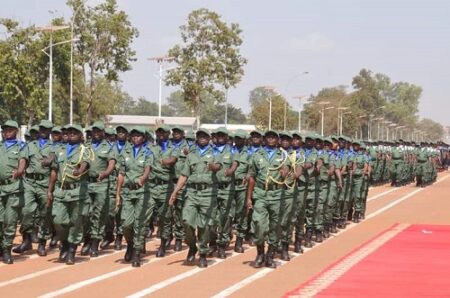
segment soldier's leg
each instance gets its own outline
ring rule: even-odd
[[[316,234],[316,242],[320,242],[324,239],[322,239],[324,228],[325,223],[324,220],[324,215],[325,207],[326,205],[329,192],[329,183],[320,182],[319,185],[320,190],[319,191],[318,197],[318,201],[316,204],[315,217],[314,222],[314,226]]]
[[[39,186],[29,183],[31,182],[25,182],[24,189],[24,206],[20,210],[21,224],[20,228],[20,232],[22,235],[22,243],[14,248],[12,252],[20,254],[24,252],[32,249],[32,233],[35,227],[35,215],[37,211],[37,199],[36,188]]]
[[[235,217],[236,237],[237,237],[235,246],[234,251],[242,253],[244,250],[242,246],[244,237],[245,238],[248,226],[248,222],[246,206],[245,204],[246,200],[246,194],[247,190],[241,188],[236,190],[234,194],[235,204]]]
[[[353,183],[353,187],[352,191],[354,199],[354,210],[353,221],[355,222],[359,222],[360,216],[360,214],[362,210],[362,192],[363,178],[362,176],[360,177],[354,177]]]
[[[113,188],[110,187],[108,190],[108,194],[107,199],[105,204],[107,210],[107,214],[105,218],[105,226],[104,237],[102,242],[100,246],[101,249],[106,249],[110,244],[111,243],[115,241],[114,235],[115,223],[115,196],[116,194]]]
[[[302,252],[301,246],[305,231],[305,200],[306,188],[304,183],[300,183],[298,187],[298,193],[296,199],[295,210],[296,212],[294,222],[295,233],[294,247],[294,251],[298,253],[298,252]]]
[[[217,218],[217,196],[214,190],[207,189],[202,191],[197,192],[199,198],[197,202],[198,211],[197,216],[197,223],[199,250],[200,255],[199,266],[203,268],[207,267],[206,256],[210,249],[207,244],[211,242],[210,241],[211,230]]]
[[[91,256],[94,257],[98,256],[98,247],[104,235],[107,212],[109,206],[107,206],[108,190],[107,185],[96,185],[94,184],[89,186],[94,190],[93,195],[92,205],[90,217],[90,223],[91,221],[90,230],[90,234],[92,243],[91,250]]]
[[[23,204],[23,193],[15,193],[17,194],[12,194],[4,196],[2,200],[5,200],[4,205],[3,228],[3,238],[2,245],[4,249],[11,249],[16,233],[17,223],[19,216],[20,209]]]
[[[157,199],[156,196],[154,202],[159,207],[154,209],[158,210],[158,217],[159,221],[158,223],[160,234],[161,242],[160,246],[156,255],[157,257],[161,257],[165,256],[165,252],[170,243],[172,237],[172,211],[173,207],[169,206],[168,201],[173,190],[173,188],[166,185],[162,185],[162,190],[161,197]]]
[[[275,254],[277,249],[278,244],[280,240],[280,221],[281,201],[274,198],[281,196],[279,192],[275,192],[273,197],[267,201],[269,226],[268,237],[268,249],[266,257],[266,261],[265,265],[266,267],[275,268],[276,265],[273,260]]]
[[[306,226],[305,243],[305,247],[309,248],[313,245],[311,241],[314,230],[314,225],[315,203],[315,185],[313,184],[309,184],[308,187],[306,194],[305,201],[305,212]]]
[[[327,206],[325,216],[325,220],[326,230],[333,233],[337,232],[336,227],[336,223],[334,215],[337,213],[337,199],[338,191],[336,181],[332,181],[331,183],[327,200]]]
[[[181,251],[182,247],[182,242],[184,241],[185,237],[185,233],[182,216],[183,212],[183,208],[185,200],[186,193],[186,189],[185,189],[181,191],[181,194],[178,194],[176,204],[175,202],[173,213],[174,225],[173,227],[175,239],[175,246],[174,250],[177,251]]]
[[[231,236],[232,224],[234,216],[235,209],[234,198],[234,190],[227,188],[228,189],[219,190],[218,201],[217,216],[218,220],[217,224],[217,243],[219,247],[218,255],[221,259],[225,257],[225,250],[231,240]],[[218,204],[220,200],[221,204]]]
[[[286,260],[290,260],[288,252],[289,246],[291,241],[294,222],[295,215],[296,211],[295,208],[294,189],[290,190],[285,190],[285,194],[281,196],[280,208],[279,223],[281,231],[280,232],[280,239],[282,252],[281,259]]]

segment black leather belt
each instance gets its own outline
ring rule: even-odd
[[[136,190],[141,188],[141,186],[137,183],[129,183],[125,184],[125,187],[131,190]]]
[[[0,185],[9,185],[15,182],[17,180],[7,179],[3,179],[5,180],[0,180]]]
[[[26,178],[38,181],[43,180],[46,178],[46,175],[42,174],[34,173],[27,173],[25,174]]]
[[[193,188],[197,190],[204,190],[209,188],[213,188],[214,186],[214,184],[200,183],[192,183],[188,185],[190,186],[189,187]]]
[[[98,182],[98,176],[96,177],[88,177],[88,179],[87,179],[89,183],[94,183]]]
[[[286,188],[285,184],[268,184],[267,186],[263,183],[256,183],[256,187],[267,191],[271,191],[280,189],[284,189]]]
[[[218,185],[218,189],[224,189],[228,188],[231,184],[232,183],[219,183]]]
[[[158,178],[154,178],[150,180],[150,183],[158,185],[166,185],[170,183],[168,182]]]
[[[72,190],[79,187],[80,185],[80,183],[65,183],[61,185],[61,189],[66,190]]]

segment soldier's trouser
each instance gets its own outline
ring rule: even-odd
[[[292,189],[283,189],[283,192],[281,196],[279,222],[280,220],[280,239],[282,243],[291,243],[292,232],[296,217],[295,218],[296,212],[295,206],[296,204],[297,190],[296,187]]]
[[[17,223],[19,216],[20,209],[23,205],[23,193],[15,193],[13,194],[4,195],[0,197],[0,236],[1,246],[4,248],[11,247],[16,233]]]
[[[188,186],[183,212],[183,221],[185,228],[185,238],[186,244],[190,247],[194,247],[198,244],[199,254],[206,254],[210,251],[208,245],[210,238],[211,230],[215,222],[217,210],[217,190],[212,188],[208,188],[204,190],[196,190],[193,188]]]
[[[105,233],[106,235],[113,234],[118,222],[116,220],[116,215],[119,211],[116,211],[116,205],[115,201],[116,195],[115,182],[111,182],[110,186],[111,185],[114,185],[114,187],[111,186],[108,190],[108,196],[106,205],[108,206],[107,209],[107,214],[105,222]],[[120,223],[120,219],[119,217],[119,221]]]
[[[299,183],[298,181],[297,191],[297,195],[295,198],[295,224],[294,222],[295,228],[295,236],[298,238],[302,238],[304,234],[305,224],[305,206],[306,185],[304,182],[300,181]]]
[[[127,188],[123,188],[122,199],[122,209],[121,214],[123,234],[128,244],[133,243],[136,250],[142,251],[145,244],[145,227],[147,218],[151,218],[154,208],[154,202],[151,197],[148,183],[143,186],[144,187],[137,190],[131,190]]]
[[[31,233],[36,223],[39,228],[39,233],[38,235],[39,239],[49,239],[51,236],[52,219],[51,214],[51,208],[47,208],[47,188],[30,181],[28,179],[24,181],[24,205],[21,211],[22,215],[22,220],[20,229],[21,233]]]
[[[362,200],[361,198],[362,204],[362,208],[361,213],[364,214],[365,214],[366,210],[368,194],[369,184],[369,177],[365,176],[363,179],[362,192],[361,197],[362,195]]]
[[[352,209],[353,199],[352,189],[353,187],[353,177],[347,176],[349,177],[343,178],[344,182],[343,189],[341,192],[342,200],[343,201],[341,214],[340,215],[340,219],[347,219],[348,214],[350,210],[351,207]]]
[[[82,200],[64,201],[64,197],[55,197],[53,204],[52,213],[54,225],[56,233],[56,238],[62,242],[67,240],[69,243],[77,245],[82,241],[83,235],[83,223],[87,218],[89,210],[89,202],[85,199]]]
[[[331,224],[333,220],[333,218],[337,219],[338,218],[333,215],[337,213],[338,205],[338,190],[337,186],[336,181],[332,180],[329,187],[329,192],[327,200],[327,204],[325,212],[325,224]]]
[[[353,207],[355,212],[360,212],[363,210],[362,193],[363,181],[363,177],[362,175],[360,176],[354,176],[353,179],[352,191],[353,197]]]
[[[217,244],[221,246],[226,246],[230,243],[231,239],[232,224],[235,212],[234,189],[234,185],[231,185],[226,188],[218,190],[217,203],[216,225],[217,239]],[[212,239],[215,237],[213,229],[212,234]]]
[[[395,182],[401,182],[403,169],[403,164],[401,160],[394,160],[391,162],[390,169],[390,176],[392,181]]]
[[[173,227],[175,239],[182,240],[186,239],[185,238],[185,232],[182,215],[183,213],[184,205],[187,189],[185,188],[180,191],[182,192],[177,195],[177,199],[173,209],[173,219],[174,223]]]
[[[235,214],[234,218],[236,231],[236,236],[241,238],[245,238],[248,227],[248,213],[246,207],[246,203],[247,187],[237,187],[234,193],[235,207]]]
[[[158,220],[159,233],[161,238],[166,240],[170,238],[172,234],[172,207],[170,207],[168,203],[170,196],[173,191],[173,183],[160,185],[150,184],[151,189],[152,193],[152,197],[155,203],[154,207],[154,211],[153,215],[157,216]],[[151,218],[153,214],[149,214],[150,217],[145,222],[150,223]]]
[[[282,193],[281,190],[270,190],[266,191],[263,189],[255,187],[253,196],[254,202],[252,218],[252,221],[254,225],[254,241],[255,245],[262,245],[267,238],[268,245],[276,249],[278,245],[279,237],[279,218],[281,205],[280,198]]]
[[[305,213],[306,225],[306,229],[314,229],[314,220],[316,208],[316,188],[315,184],[309,184],[308,183],[307,188],[305,196]]]
[[[320,181],[318,186],[319,188],[318,203],[317,201],[314,222],[314,228],[317,230],[322,231],[324,227],[324,213],[325,207],[327,203],[327,199],[329,190],[329,183],[324,181]]]
[[[99,240],[103,238],[105,229],[106,220],[108,213],[109,206],[108,204],[108,183],[100,182],[102,183],[89,183],[88,190],[89,197],[90,201],[89,216],[88,223],[89,227],[85,234],[89,233],[92,239],[95,239]]]

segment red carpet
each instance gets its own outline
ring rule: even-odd
[[[408,227],[404,225],[394,227],[380,235],[347,256],[305,284],[285,296],[345,297],[450,297],[450,226],[426,225],[413,225]]]

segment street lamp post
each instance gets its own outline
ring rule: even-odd
[[[69,26],[63,26],[52,25],[45,27],[37,28],[37,31],[42,32],[49,32],[50,34],[50,42],[49,46],[45,49],[43,49],[43,51],[49,58],[49,103],[48,120],[52,122],[52,96],[53,74],[53,46],[57,44],[53,44],[53,32],[69,28]],[[48,55],[45,51],[48,47],[50,51]],[[62,43],[57,43],[60,44]]]
[[[299,101],[298,119],[298,131],[301,132],[301,127],[302,129],[301,124],[301,101],[304,96],[295,96],[294,99],[298,99]]]
[[[290,85],[295,79],[301,76],[309,74],[309,71],[305,71],[303,72],[298,74],[290,78],[284,90],[284,92],[287,92]],[[287,99],[284,104],[284,130],[286,130],[287,122]]]
[[[269,103],[269,130],[271,130],[272,118],[272,95],[271,93],[275,91],[276,88],[272,86],[265,86],[264,89],[270,92],[269,98],[267,99]]]
[[[341,114],[340,125],[340,135],[343,135],[343,119],[344,115],[352,114],[352,112],[350,111],[346,112]]]
[[[318,102],[319,105],[321,105],[321,135],[324,136],[324,114],[325,110],[329,109],[330,108],[334,108],[332,107],[328,107],[326,108],[325,106],[331,103],[329,102]]]
[[[158,118],[161,119],[161,115],[162,97],[162,88],[163,72],[169,70],[167,69],[163,69],[163,64],[166,62],[170,62],[174,60],[176,58],[172,57],[160,56],[162,57],[154,57],[147,59],[151,61],[156,61],[159,65],[159,97],[158,114]]]
[[[342,123],[343,111],[349,109],[349,107],[339,107],[337,108],[338,112],[338,117],[337,130],[337,134],[341,134],[342,136],[342,127],[341,129]]]

